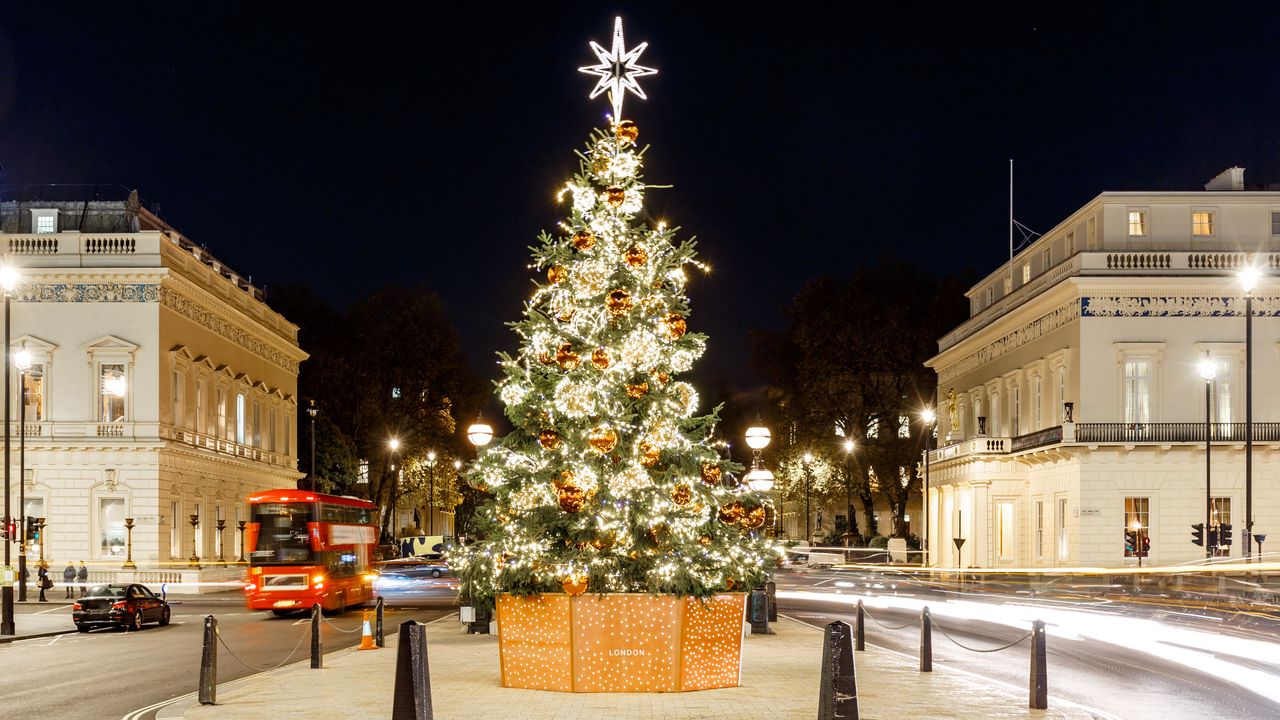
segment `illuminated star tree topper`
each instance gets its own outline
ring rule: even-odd
[[[622,108],[625,92],[630,91],[642,99],[647,99],[636,78],[656,74],[658,70],[636,64],[639,57],[647,47],[647,42],[638,45],[629,50],[625,49],[621,17],[616,16],[611,49],[607,50],[593,40],[588,44],[600,62],[596,65],[580,67],[580,72],[598,76],[600,78],[589,97],[593,99],[608,90],[613,109],[613,122],[622,122]]]

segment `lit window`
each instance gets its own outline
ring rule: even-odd
[[[1030,262],[1028,262],[1023,264],[1022,269],[1022,282],[1024,285],[1030,281],[1031,277],[1031,266]]]
[[[259,448],[263,448],[262,418],[261,407],[261,403],[255,400],[253,404],[253,418],[252,430],[253,446]]]
[[[1152,362],[1148,359],[1132,359],[1125,362],[1124,367],[1124,414],[1125,422],[1131,424],[1144,424],[1150,422],[1150,391]]]
[[[1147,233],[1145,211],[1132,210],[1128,212],[1128,234],[1131,236],[1145,236]]]
[[[1124,501],[1124,557],[1149,557],[1150,550],[1149,497],[1126,497]]]
[[[125,397],[127,393],[127,384],[124,364],[101,364],[100,369],[100,378],[99,389],[100,393],[99,414],[98,421],[108,423],[124,422],[125,417]]]
[[[1066,240],[1067,256],[1069,257],[1075,254],[1076,250],[1075,239],[1075,231],[1067,233]]]
[[[173,411],[172,424],[176,427],[185,427],[185,408],[184,404],[185,396],[185,377],[183,373],[175,371],[173,375]]]
[[[1210,524],[1211,528],[1218,527],[1223,524],[1231,524],[1231,498],[1227,497],[1214,497],[1211,502],[1212,510]],[[1222,545],[1219,538],[1219,544],[1216,548],[1215,556],[1229,556],[1231,547]]]
[[[1031,430],[1035,430],[1039,428],[1042,420],[1042,380],[1038,375],[1032,379],[1032,396],[1031,419]]]
[[[56,223],[56,217],[49,215],[41,215],[36,218],[36,228],[35,232],[41,234],[57,232]]]
[[[1042,269],[1047,271],[1053,265],[1052,248],[1047,246],[1042,253]]]
[[[217,424],[216,431],[220,438],[227,438],[229,434],[229,429],[227,426],[226,390],[222,388],[217,388],[216,393],[216,402]]]
[[[910,418],[906,415],[899,415],[897,436],[900,438],[906,438],[910,437]]]
[[[1020,386],[1013,386],[1011,396],[1011,428],[1010,435],[1015,437],[1021,434],[1020,432],[1021,426],[1020,421],[1021,415],[1020,398]]]
[[[24,374],[22,379],[23,400],[26,422],[42,422],[44,418],[45,381],[44,364],[37,363],[32,365]]]
[[[1013,502],[998,502],[997,507],[998,522],[997,529],[997,550],[999,559],[1003,561],[1010,561],[1016,559],[1017,534],[1015,521],[1014,506]]]
[[[1044,504],[1042,500],[1035,503],[1035,554],[1037,558],[1043,557],[1044,541]]]
[[[1271,211],[1271,234],[1274,236],[1280,236],[1280,211]]]
[[[992,305],[994,301],[994,285],[986,287],[986,304],[988,307]]]
[[[236,396],[236,442],[241,445],[245,444],[246,418],[246,408],[245,403],[246,399],[243,394],[238,393]]]
[[[1213,405],[1212,410],[1212,416],[1215,422],[1222,423],[1232,423],[1231,385],[1232,365],[1229,361],[1215,358],[1216,371],[1212,381],[1211,396]]]
[[[124,525],[125,513],[125,500],[121,498],[99,498],[99,515],[98,520],[100,540],[99,552],[102,557],[117,558],[125,556],[126,546],[126,533]]]
[[[1198,236],[1210,236],[1214,234],[1213,217],[1214,213],[1210,211],[1196,211],[1192,213],[1192,227],[1193,235]]]
[[[195,429],[197,433],[204,434],[206,430],[205,404],[206,386],[205,380],[199,379],[196,384],[195,407]]]
[[[873,417],[868,421],[866,435],[867,438],[877,438],[878,436],[879,422],[877,418]]]

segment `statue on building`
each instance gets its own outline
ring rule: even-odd
[[[946,395],[948,412],[950,424],[949,429],[951,433],[958,433],[960,428],[960,421],[957,400],[957,395],[952,387]]]

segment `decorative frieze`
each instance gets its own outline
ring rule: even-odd
[[[14,299],[19,302],[78,303],[106,302],[115,303],[153,303],[159,301],[160,287],[159,283],[131,283],[95,282],[93,283],[20,283],[15,290]]]
[[[940,384],[944,384],[957,377],[965,374],[1051,332],[1060,328],[1080,317],[1081,304],[1077,300],[1072,300],[1037,318],[993,341],[939,371]]]
[[[1160,296],[1105,296],[1085,297],[1081,299],[1081,316],[1088,317],[1243,317],[1245,313],[1245,298],[1241,296],[1164,295]],[[1254,297],[1252,313],[1256,316],[1280,316],[1280,297]]]
[[[220,317],[200,304],[170,288],[161,288],[161,300],[165,306],[261,357],[271,363],[296,375],[299,370],[299,362],[259,339],[239,326]]]

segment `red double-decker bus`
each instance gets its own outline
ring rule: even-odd
[[[271,610],[280,615],[307,609],[318,602],[326,611],[338,611],[373,600],[375,596],[373,563],[377,537],[377,507],[370,502],[356,498],[296,490],[273,490],[248,497],[250,519],[245,529],[245,541],[250,563],[248,581],[245,587],[247,605],[250,609]]]

